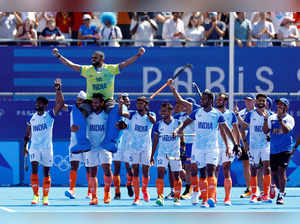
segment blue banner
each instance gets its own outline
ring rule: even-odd
[[[210,48],[206,47],[200,48],[148,48],[146,53],[137,62],[123,70],[116,78],[115,88],[116,92],[135,92],[146,93],[155,91],[182,66],[188,63],[194,64],[193,69],[185,71],[178,79],[177,84],[181,92],[192,93],[192,81],[197,82],[201,89],[211,89],[216,92],[223,91],[228,91],[229,63],[229,53],[228,48]],[[76,92],[86,87],[85,79],[81,78],[79,73],[74,71],[60,63],[58,59],[51,55],[51,48],[12,48],[0,48],[0,58],[2,62],[1,74],[0,76],[3,83],[0,87],[0,92],[52,92],[53,81],[57,76],[63,79],[64,87],[64,91],[69,92]],[[235,55],[235,92],[298,92],[300,84],[300,64],[298,58],[300,48],[275,48],[236,48]],[[105,63],[119,63],[136,54],[138,49],[136,48],[112,48],[90,47],[78,48],[76,47],[60,48],[61,53],[75,63],[83,65],[91,64],[91,56],[95,50],[100,50],[104,52],[106,56]]]

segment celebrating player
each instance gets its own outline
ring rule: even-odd
[[[217,171],[219,170],[219,166],[223,166],[223,171],[225,179],[224,180],[225,197],[224,204],[226,206],[231,206],[230,196],[232,185],[232,181],[230,172],[230,168],[231,164],[234,159],[234,155],[226,153],[226,147],[222,138],[219,133],[218,138],[219,154]],[[228,95],[224,93],[219,93],[216,98],[216,107],[222,114],[226,122],[226,123],[232,131],[234,135],[236,142],[240,142],[240,135],[238,127],[237,119],[233,111],[226,109],[226,106],[228,102]],[[229,147],[233,149],[233,144],[229,141]],[[218,175],[215,177],[218,178]]]
[[[215,174],[218,159],[217,134],[219,130],[225,143],[226,149],[226,153],[228,156],[231,154],[231,150],[228,145],[227,138],[225,131],[226,127],[227,127],[223,115],[217,110],[212,107],[214,101],[214,97],[213,93],[206,89],[202,95],[201,102],[201,108],[193,111],[187,119],[177,128],[176,133],[180,132],[195,120],[196,122],[196,137],[195,146],[192,152],[192,177],[196,177],[199,167],[200,169],[200,188],[202,199],[203,199],[201,207],[215,207],[216,205],[215,197],[216,195],[217,184]],[[234,139],[230,130],[227,131],[231,134],[231,138],[234,143]],[[197,197],[192,198],[197,198],[200,196],[198,194]]]
[[[181,150],[183,146],[184,148],[184,157],[183,166],[185,173],[185,184],[186,182],[185,190],[181,197],[181,199],[190,199],[191,185],[191,158],[193,142],[195,141],[195,136],[191,136],[195,134],[195,123],[194,123],[190,125],[183,131],[187,135],[183,137],[181,137]],[[182,109],[182,113],[178,113],[174,115],[174,118],[179,119],[180,122],[183,122],[189,115],[193,110],[198,109],[201,107],[195,103],[192,98],[190,98],[186,100],[184,100],[174,87],[172,79],[169,79],[169,86],[176,100],[176,103],[174,111],[176,110],[176,107],[179,107],[181,112]],[[197,187],[198,189],[198,184]]]
[[[103,52],[99,51],[94,52],[92,56],[92,65],[79,65],[74,63],[62,56],[56,48],[52,51],[53,55],[57,57],[63,64],[80,73],[87,81],[87,98],[91,100],[93,93],[99,93],[103,94],[105,102],[104,103],[104,108],[106,112],[109,112],[108,122],[105,137],[102,143],[102,147],[114,152],[117,151],[117,144],[119,140],[120,136],[120,131],[114,127],[114,121],[119,119],[118,110],[113,110],[116,106],[113,100],[114,92],[114,83],[115,75],[119,75],[120,71],[133,63],[141,56],[145,53],[145,49],[141,47],[136,55],[124,61],[119,64],[108,64],[104,63],[105,56]]]
[[[133,182],[135,197],[132,205],[140,205],[140,198],[139,196],[140,192],[139,169],[142,164],[142,171],[143,175],[142,184],[142,188],[143,198],[145,202],[149,202],[150,198],[147,188],[150,179],[149,174],[150,161],[151,153],[151,144],[152,146],[151,134],[153,125],[156,121],[156,115],[152,112],[149,111],[149,103],[146,97],[138,97],[136,105],[137,111],[130,112],[130,122],[129,124],[131,137],[130,152],[130,163],[132,164],[133,172]]]
[[[279,193],[277,198],[276,203],[281,205],[284,204],[284,200],[286,181],[286,172],[290,158],[295,149],[293,149],[293,142],[292,131],[295,125],[295,121],[293,117],[287,113],[289,105],[289,101],[285,98],[281,98],[278,100],[276,100],[277,105],[276,106],[277,109],[276,114],[269,116],[270,117],[265,116],[263,127],[264,134],[270,133],[270,161],[272,178],[273,178],[277,186],[279,186]]]
[[[243,171],[246,184],[246,188],[247,187],[244,193],[239,197],[244,198],[251,196],[250,183],[250,166],[248,153],[244,150],[244,146],[242,144],[242,154],[239,159],[240,160],[243,162]],[[245,105],[246,107],[240,111],[239,110],[239,109],[236,104],[234,110],[234,111],[239,123],[240,129],[241,129],[243,122],[243,120],[248,112],[253,110],[254,108],[255,110],[255,103],[254,99],[252,95],[247,95],[244,99]],[[246,140],[249,141],[249,133],[247,129],[247,131]]]
[[[53,164],[53,146],[52,142],[53,126],[55,117],[64,105],[64,100],[61,89],[61,80],[56,78],[54,86],[56,90],[56,104],[54,109],[50,111],[46,111],[47,106],[48,102],[47,98],[41,96],[36,99],[36,112],[30,118],[27,123],[26,133],[24,138],[25,142],[24,147],[24,153],[27,154],[29,153],[31,165],[32,166],[31,183],[34,195],[31,204],[34,205],[38,204],[39,200],[39,185],[38,168],[40,163],[43,167],[44,176],[43,185],[43,205],[49,205],[48,196],[49,191],[51,186],[50,169]],[[30,139],[31,142],[29,151],[28,153],[27,146]]]
[[[180,195],[182,186],[182,182],[180,178],[179,173],[181,171],[182,167],[180,159],[180,141],[179,137],[174,137],[174,132],[180,123],[179,120],[173,118],[172,116],[173,106],[168,103],[163,103],[161,106],[160,113],[162,120],[158,121],[154,126],[153,130],[154,134],[154,138],[152,148],[151,160],[151,164],[154,164],[154,155],[157,149],[158,151],[157,160],[156,165],[157,163],[158,177],[157,175],[156,185],[158,198],[156,202],[157,205],[162,206],[164,203],[163,191],[164,185],[164,179],[165,171],[169,163],[174,176],[174,186],[175,190],[174,201],[174,205],[180,205]]]
[[[262,198],[263,202],[273,202],[269,197],[269,193],[271,181],[270,166],[270,145],[262,128],[264,123],[264,119],[268,119],[270,113],[265,109],[267,96],[264,94],[260,93],[256,95],[256,103],[257,109],[251,111],[246,114],[242,128],[241,132],[245,151],[248,151],[250,162],[250,168],[251,172],[250,183],[252,196],[250,202],[255,204],[257,201],[257,194],[256,196],[257,188],[257,167],[261,159],[263,165],[264,172],[263,183],[263,188],[264,194]],[[246,139],[246,135],[245,130],[249,127],[250,142],[249,146]]]
[[[69,179],[70,186],[69,190],[65,191],[65,196],[71,199],[75,199],[75,189],[77,177],[77,172],[80,162],[86,162],[85,155],[86,157],[85,151],[90,149],[90,144],[87,138],[86,129],[86,119],[82,113],[80,107],[82,103],[86,100],[86,94],[84,91],[80,91],[77,96],[75,105],[64,105],[65,110],[70,113],[70,123],[71,133],[69,149],[69,157],[71,165],[71,169]],[[72,153],[72,151],[75,147],[80,148],[81,153]],[[92,198],[91,193],[89,188],[87,198]],[[87,172],[87,180],[89,180],[88,168],[86,168]],[[81,144],[85,142],[85,145]]]
[[[118,145],[118,150],[117,152],[113,154],[113,160],[114,166],[113,181],[115,189],[115,194],[114,199],[116,200],[120,200],[121,198],[120,185],[121,184],[120,175],[121,161],[125,162],[125,166],[127,174],[127,183],[126,183],[128,194],[131,198],[134,194],[132,187],[133,172],[130,164],[129,163],[129,149],[131,141],[131,137],[129,129],[129,127],[126,127],[128,128],[124,129],[121,135],[120,141]],[[124,93],[120,95],[118,102],[120,107],[124,104],[127,108],[128,110],[130,106],[130,100],[127,93]],[[129,119],[125,117],[124,122],[129,125]]]

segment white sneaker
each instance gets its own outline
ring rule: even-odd
[[[200,193],[198,192],[193,192],[192,195],[192,204],[195,205],[199,204],[199,199]]]
[[[202,208],[209,208],[209,204],[206,202],[202,202],[201,205]]]

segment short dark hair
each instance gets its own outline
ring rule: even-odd
[[[166,108],[170,111],[174,110],[173,109],[173,106],[169,103],[162,103],[161,106],[161,108]]]
[[[36,99],[36,102],[40,101],[41,102],[45,105],[48,105],[48,99],[46,97],[40,96]]]
[[[147,104],[149,103],[148,99],[144,96],[140,96],[142,97],[139,97],[138,96],[137,101],[141,101]]]
[[[256,95],[256,99],[260,98],[258,97],[262,97],[266,99],[267,99],[267,95],[263,93],[259,93]]]
[[[229,98],[228,94],[222,92],[218,93],[218,96],[223,97],[224,97],[224,98],[227,102]]]
[[[95,51],[94,54],[98,54],[97,55],[102,57],[104,59],[105,58],[105,54],[101,51]]]
[[[207,89],[203,92],[202,96],[203,95],[209,96],[208,97],[212,102],[214,102],[214,93]]]
[[[104,100],[104,95],[100,93],[94,93],[92,97],[92,98],[99,99],[100,102],[103,102]]]

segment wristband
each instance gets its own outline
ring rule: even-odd
[[[62,57],[61,56],[59,53],[57,56],[58,59]]]
[[[31,139],[27,136],[25,136],[24,139],[24,141],[29,141]]]

